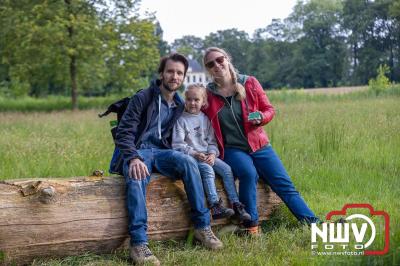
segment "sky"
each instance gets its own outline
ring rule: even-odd
[[[255,29],[263,28],[269,25],[273,18],[286,18],[291,12],[297,1],[298,0],[246,0],[242,1],[228,0],[141,0],[141,12],[143,15],[145,11],[154,12],[157,19],[160,23],[163,30],[163,39],[171,44],[175,39],[180,38],[185,35],[192,35],[203,38],[210,33],[225,29],[236,28],[247,32],[251,37]]]

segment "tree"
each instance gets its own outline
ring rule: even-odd
[[[346,32],[348,42],[351,47],[351,51],[352,63],[350,71],[352,74],[352,79],[358,83],[365,84],[369,79],[375,75],[375,70],[383,63],[387,64],[391,69],[390,78],[396,79],[395,73],[399,68],[395,55],[399,53],[400,31],[399,18],[396,17],[396,6],[398,1],[382,0],[371,1],[361,0],[346,0],[344,3],[342,27]]]
[[[205,48],[203,39],[200,38],[192,35],[186,35],[181,38],[177,39],[176,38],[172,44],[171,43],[171,48],[172,50],[183,54],[187,56],[190,56],[197,61],[200,62],[202,61],[202,56]]]
[[[234,28],[232,29],[222,30],[215,33],[211,33],[205,37],[204,44],[204,48],[215,46],[222,48],[228,52],[232,57],[233,63],[238,70],[243,73],[249,73],[249,68],[248,61],[249,61],[248,54],[249,48],[251,43],[248,35],[246,32],[238,30]]]
[[[299,61],[304,63],[301,71],[304,71],[303,78],[303,87],[324,87],[337,86],[341,79],[344,67],[344,62],[346,48],[343,43],[343,36],[341,36],[339,25],[342,6],[340,1],[324,0],[318,1],[312,0],[304,4],[299,1],[287,21],[295,26],[294,30],[299,32],[297,42],[301,51],[296,55],[305,57]]]
[[[70,88],[73,109],[78,107],[77,96],[79,91],[95,87],[103,87],[108,84],[114,85],[120,88],[133,85],[150,71],[155,65],[159,57],[157,46],[158,38],[154,33],[154,27],[152,19],[139,19],[137,12],[138,1],[130,0],[116,0],[112,2],[101,0],[75,0],[53,1],[41,0],[33,1],[25,0],[17,1],[5,0],[0,4],[1,30],[1,36],[4,40],[1,45],[3,60],[9,67],[11,80],[20,80],[29,83],[34,94],[43,93],[40,88],[53,86],[65,88]]]
[[[170,48],[167,42],[163,40],[163,30],[159,22],[157,21],[155,24],[155,34],[158,38],[159,39],[158,44],[158,49],[160,53],[160,56],[164,56],[168,54],[170,52]]]

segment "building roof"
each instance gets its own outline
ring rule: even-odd
[[[196,60],[192,59],[188,59],[189,65],[189,70],[187,71],[192,72],[204,72],[203,68],[202,67]]]

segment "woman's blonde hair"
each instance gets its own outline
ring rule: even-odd
[[[185,98],[187,97],[187,92],[192,89],[196,89],[200,90],[202,95],[203,101],[203,106],[206,107],[208,106],[207,93],[206,88],[203,84],[197,83],[199,84],[191,84],[187,86],[184,92]]]
[[[218,52],[224,55],[224,56],[228,63],[229,71],[231,75],[232,79],[232,83],[234,87],[234,90],[237,94],[236,99],[239,100],[244,100],[246,96],[246,94],[244,86],[237,81],[238,72],[232,63],[232,59],[230,55],[224,50],[220,48],[216,47],[210,47],[208,48],[207,48],[203,57],[203,63],[204,67],[205,67],[215,83],[219,86],[220,86],[210,72],[210,71],[205,65],[207,56],[212,52]]]

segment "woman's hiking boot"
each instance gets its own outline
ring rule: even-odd
[[[261,235],[261,230],[258,225],[257,226],[247,227],[242,227],[235,232],[238,236],[243,236],[256,237],[260,237]]]
[[[222,199],[219,199],[219,201],[214,203],[211,207],[212,218],[215,220],[216,219],[228,218],[235,214],[234,210],[222,206]]]

